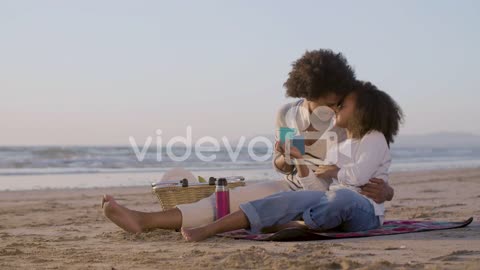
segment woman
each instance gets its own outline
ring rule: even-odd
[[[240,210],[224,217],[213,223],[195,228],[182,228],[182,234],[187,241],[199,241],[219,233],[239,229],[249,229],[255,233],[260,233],[263,229],[278,225],[282,225],[294,220],[304,220],[305,224],[309,229],[318,230],[327,230],[335,228],[348,232],[375,229],[382,225],[384,217],[384,208],[383,203],[377,203],[359,194],[359,188],[365,184],[372,177],[380,178],[387,181],[391,159],[389,144],[393,142],[403,117],[402,111],[392,98],[369,83],[359,83],[355,90],[347,96],[338,110],[336,118],[336,125],[347,130],[347,140],[338,145],[338,150],[334,150],[337,154],[335,160],[336,164],[321,166],[316,170],[315,174],[325,178],[330,178],[333,182],[330,186],[330,191],[304,191],[279,193],[259,200],[246,203],[240,205]],[[301,163],[303,158],[299,151],[293,147],[290,155]],[[297,168],[307,174],[312,174],[306,165],[301,165]]]
[[[276,123],[277,128],[288,126],[303,131],[326,133],[327,132],[335,132],[340,140],[344,137],[344,133],[341,129],[331,128],[327,119],[314,113],[324,108],[334,108],[341,98],[352,89],[352,85],[355,80],[355,73],[341,53],[333,53],[330,49],[307,52],[292,65],[292,69],[287,80],[284,84],[287,96],[302,99],[286,105],[279,110]],[[136,233],[155,228],[170,229],[179,229],[183,227],[194,227],[204,225],[214,221],[214,195],[192,204],[179,205],[175,208],[166,211],[154,212],[142,212],[131,210],[120,205],[109,195],[105,195],[102,199],[102,206],[105,216],[121,228],[129,232]],[[240,204],[250,201],[257,200],[279,192],[308,189],[328,190],[329,181],[315,176],[300,177],[297,173],[296,167],[289,163],[282,148],[277,144],[275,156],[273,161],[275,169],[286,175],[285,180],[273,181],[236,188],[230,191],[230,200],[231,212],[238,210]],[[310,161],[309,170],[315,170],[323,162],[327,149],[327,144],[322,136],[317,136],[317,139],[306,139],[306,147],[305,160]],[[381,179],[372,179],[372,183],[367,183],[363,188],[363,192],[375,201],[382,202],[393,199],[393,189]]]

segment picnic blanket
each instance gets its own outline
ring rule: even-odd
[[[320,232],[306,229],[294,228],[288,228],[274,233],[262,234],[253,234],[246,230],[239,230],[220,234],[220,236],[238,239],[261,241],[302,241],[325,240],[348,238],[369,237],[375,236],[390,235],[429,231],[450,229],[466,227],[474,220],[471,216],[470,218],[464,221],[453,222],[447,221],[425,221],[403,220],[395,220],[385,221],[381,228],[372,230],[355,232],[334,232],[336,231]]]

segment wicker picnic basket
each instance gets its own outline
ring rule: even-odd
[[[178,183],[171,185],[156,185],[152,184],[153,192],[157,197],[160,203],[162,210],[167,210],[173,208],[177,205],[182,204],[187,204],[199,201],[200,200],[209,196],[215,192],[215,185],[211,183],[188,185],[182,185],[182,183]],[[228,182],[228,187],[231,189],[245,185],[243,177],[241,180],[231,181]],[[187,181],[185,179],[181,181]]]

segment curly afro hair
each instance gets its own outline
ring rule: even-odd
[[[306,51],[304,55],[292,64],[292,69],[289,74],[288,78],[284,85],[286,89],[286,97],[306,98],[308,100],[314,100],[331,93],[343,96],[350,92],[353,87],[356,80],[354,70],[348,63],[345,57],[340,53],[336,53],[328,49],[319,49],[321,50]]]
[[[394,142],[394,138],[398,133],[400,125],[403,121],[404,117],[403,112],[399,105],[386,93],[378,89],[376,86],[369,82],[358,81],[352,93],[355,97],[356,103],[355,102],[356,111],[352,125],[349,129],[352,131],[354,137],[358,138],[362,137],[371,131],[375,130],[383,133],[389,145]]]

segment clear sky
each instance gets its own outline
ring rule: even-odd
[[[147,1],[44,1],[0,0],[0,145],[69,144],[128,144],[128,136],[135,136],[141,143],[148,136],[155,136],[155,129],[161,129],[164,139],[185,133],[186,125],[192,125],[194,138],[205,135],[234,137],[274,133],[274,118],[277,108],[292,99],[286,99],[282,85],[293,61],[307,50],[327,48],[343,52],[356,71],[359,78],[371,81],[392,95],[402,105],[407,117],[401,134],[417,134],[441,131],[456,131],[480,134],[480,125],[476,120],[480,115],[478,66],[480,59],[480,1]]]

